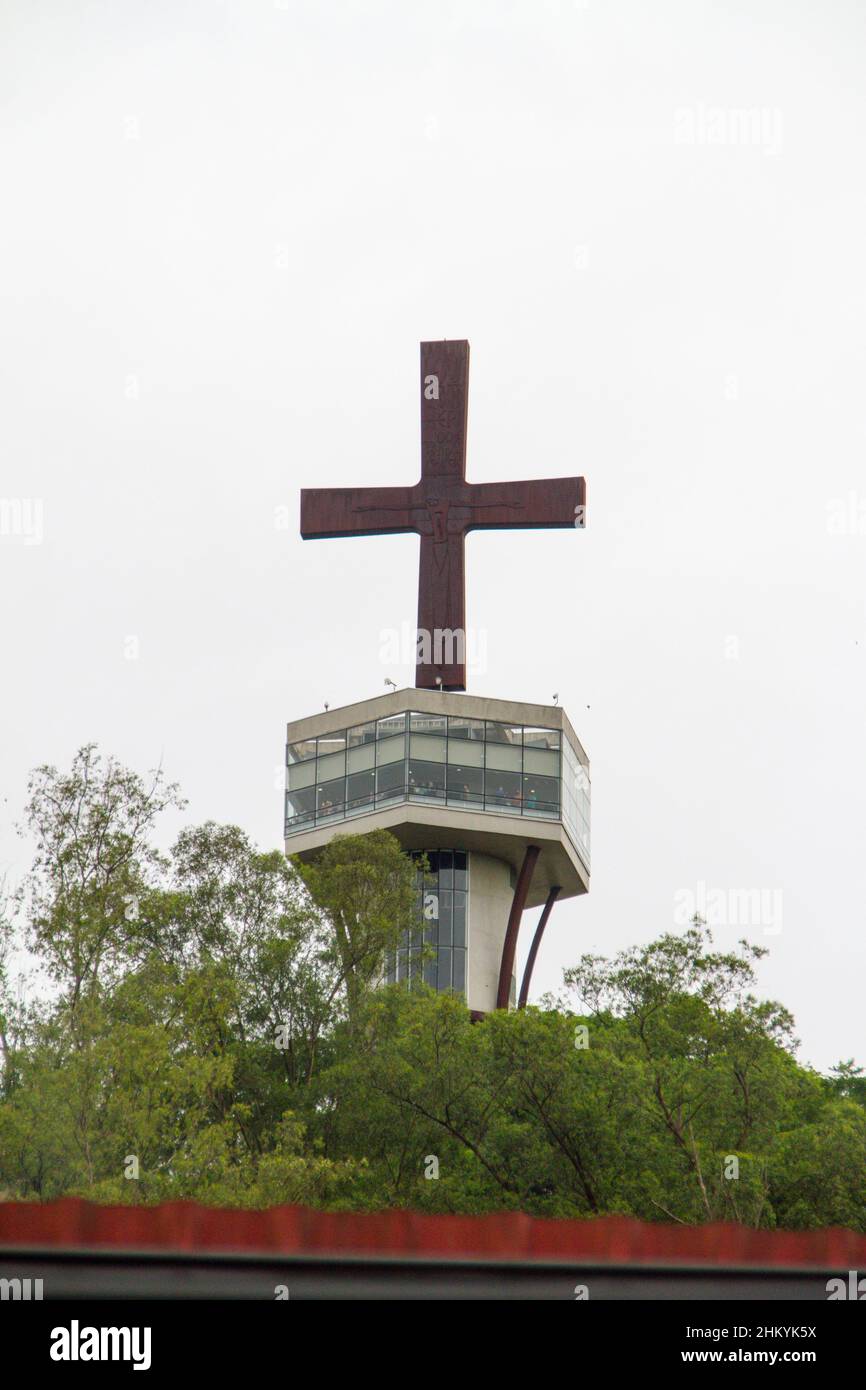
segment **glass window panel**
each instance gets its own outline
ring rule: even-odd
[[[320,759],[324,756],[331,754],[344,752],[346,745],[346,736],[345,731],[340,731],[319,736],[318,741],[318,755]]]
[[[530,748],[524,748],[524,772],[533,772],[555,777],[559,775],[559,756],[557,752]]]
[[[378,768],[376,773],[377,781],[377,798],[390,798],[403,795],[405,791],[404,772],[404,765],[402,761]]]
[[[359,772],[373,767],[375,759],[375,744],[371,742],[348,749],[347,756],[347,769],[349,773]]]
[[[485,735],[486,742],[497,742],[508,743],[507,730],[508,726],[491,721],[487,721]]]
[[[289,792],[286,797],[286,814],[288,818],[312,818],[316,803],[316,790],[313,786],[301,790]]]
[[[398,760],[402,761],[405,754],[405,738],[401,736],[386,739],[378,743],[376,752],[377,764],[381,766],[387,763],[392,763]]]
[[[410,757],[427,761],[445,761],[446,745],[446,738],[416,734],[411,734],[410,739]]]
[[[381,740],[404,732],[406,727],[406,714],[402,713],[397,715],[391,716],[378,720],[377,725],[377,738]]]
[[[481,741],[470,742],[466,740],[457,740],[449,739],[448,746],[448,761],[459,763],[463,765],[481,767],[484,759],[484,745]]]
[[[424,983],[433,989],[437,989],[438,973],[438,964],[435,952],[424,961]]]
[[[519,773],[494,770],[488,770],[486,774],[485,795],[485,803],[488,808],[506,811],[519,811],[521,804],[521,778]]]
[[[346,786],[346,795],[347,809],[355,809],[359,806],[371,802],[374,795],[375,777],[373,771],[368,771],[348,775]]]
[[[529,748],[557,750],[560,746],[560,734],[558,730],[533,727],[525,727],[524,732],[524,747]]]
[[[484,795],[484,774],[479,767],[455,767],[449,763],[448,770],[448,800],[456,804],[465,803],[469,806],[477,806]]]
[[[452,986],[455,992],[465,993],[466,987],[466,951],[462,949],[454,949],[452,953],[453,971],[453,975]]]
[[[486,721],[486,742],[504,743],[522,747],[522,726],[515,726],[493,721]]]
[[[447,770],[447,789],[449,802],[457,804],[461,803],[478,804],[483,796],[483,774],[481,769],[473,767],[466,768],[449,764]]]
[[[343,813],[344,783],[342,779],[336,781],[326,782],[317,786],[317,811],[319,819],[334,814]]]
[[[376,735],[376,727],[375,720],[349,729],[347,732],[347,745],[350,749],[362,745],[375,741]]]
[[[455,946],[466,946],[466,912],[467,904],[466,893],[455,889],[453,896],[452,920],[453,926],[453,942]]]
[[[287,781],[289,789],[293,790],[302,787],[312,785],[316,779],[316,765],[314,759],[304,763],[290,764],[287,770]]]
[[[448,731],[449,737],[454,739],[484,741],[484,720],[451,716],[448,719]]]
[[[434,734],[444,737],[446,732],[446,716],[441,714],[434,714],[413,712],[410,716],[410,728],[412,732]]]
[[[426,857],[428,862],[428,877],[435,880],[438,884],[439,853],[435,851],[427,853]]]
[[[445,789],[445,764],[424,762],[413,760],[409,764],[409,789],[410,795],[440,799],[444,799]]]
[[[439,990],[447,990],[451,988],[451,964],[452,950],[448,947],[444,948],[440,947],[438,953],[438,975],[437,986]]]
[[[557,779],[530,775],[524,775],[523,782],[524,811],[529,814],[536,810],[549,811],[558,810],[559,802],[559,785]]]
[[[316,740],[314,738],[287,744],[287,763],[291,764],[311,758],[315,756],[316,747],[315,749]]]
[[[452,910],[451,897],[450,893],[442,895],[440,899],[438,940],[440,945],[450,946],[452,939]]]
[[[587,767],[581,763],[575,750],[566,738],[562,741],[563,772],[561,790],[563,800],[562,818],[576,844],[580,846],[583,857],[589,862],[590,783]]]
[[[317,782],[330,781],[345,774],[345,753],[339,752],[325,757],[319,756],[317,762]]]
[[[522,752],[521,748],[502,743],[487,743],[485,751],[486,767],[519,772],[521,768]]]

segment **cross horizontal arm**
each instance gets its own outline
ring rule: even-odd
[[[331,538],[349,535],[392,534],[418,530],[411,512],[413,490],[409,488],[391,487],[376,489],[301,489],[301,534],[304,539]]]
[[[585,480],[581,477],[478,484],[471,485],[471,515],[466,524],[466,530],[483,529],[562,528],[582,526],[585,503]]]

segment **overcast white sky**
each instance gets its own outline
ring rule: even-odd
[[[746,933],[772,950],[760,986],[795,1012],[804,1059],[822,1067],[853,1054],[866,1065],[862,1018],[866,946],[863,864],[866,817],[866,479],[864,475],[866,10],[854,0],[560,0],[322,3],[293,0],[4,0],[0,68],[2,146],[0,492],[7,505],[0,550],[4,674],[0,772],[0,866],[20,876],[28,859],[13,831],[31,765],[69,760],[91,738],[142,772],[160,760],[189,796],[188,818],[236,821],[263,845],[280,845],[285,720],[413,682],[412,669],[381,662],[381,630],[415,623],[418,539],[407,537],[301,543],[296,524],[300,486],[414,483],[419,471],[418,341],[470,338],[469,478],[474,481],[584,473],[588,483],[586,532],[473,534],[468,543],[468,623],[487,637],[487,669],[471,678],[471,692],[546,703],[558,691],[593,763],[593,875],[590,895],[556,909],[535,975],[536,996],[584,949],[608,953],[673,928],[678,893],[762,889],[783,906]]]

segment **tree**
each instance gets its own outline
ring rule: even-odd
[[[386,958],[420,930],[416,866],[388,833],[336,837],[313,864],[294,864],[278,851],[260,851],[238,827],[207,824],[183,829],[168,856],[153,846],[158,815],[181,802],[158,774],[146,782],[86,746],[66,773],[40,768],[31,779],[27,817],[37,850],[26,888],[0,917],[0,1192],[45,1200],[70,1192],[105,1201],[152,1202],[180,1196],[236,1206],[292,1201],[352,1209],[409,1206],[431,1211],[524,1211],[555,1217],[623,1212],[645,1219],[694,1223],[723,1217],[755,1226],[844,1224],[866,1231],[866,1100],[862,1070],[849,1058],[825,1078],[797,1062],[792,1019],[781,1005],[754,997],[754,966],[765,952],[744,942],[720,952],[702,922],[606,959],[586,954],[566,972],[563,997],[517,1012],[497,1011],[476,1025],[460,996],[429,991],[418,981],[384,986]],[[11,968],[20,938],[16,904],[51,991],[25,989]]]
[[[682,936],[666,934],[647,946],[626,950],[610,961],[587,955],[564,975],[567,989],[590,1007],[590,1019],[613,1018],[621,1022],[623,1054],[640,1069],[641,1110],[648,1123],[644,1152],[649,1161],[631,1200],[646,1201],[672,1219],[691,1221],[729,1216],[756,1224],[771,1219],[767,1169],[761,1155],[784,1113],[797,1071],[793,1058],[793,1019],[779,1004],[758,1002],[750,992],[755,980],[754,965],[767,952],[742,940],[734,952],[713,951],[711,931],[697,918]]]
[[[68,774],[44,764],[30,776],[23,830],[35,839],[35,858],[24,891],[30,930],[30,944],[51,976],[62,988],[73,1020],[84,992],[113,980],[129,958],[138,934],[136,924],[141,898],[153,876],[165,868],[165,860],[149,842],[155,819],[168,808],[184,806],[176,785],[166,783],[160,770],[146,780],[121,766],[113,757],[104,761],[92,743],[79,749]]]
[[[350,1025],[357,1025],[363,996],[383,975],[386,953],[396,950],[404,934],[417,928],[415,867],[389,832],[375,831],[366,835],[336,835],[313,863],[294,862],[314,902],[333,927],[333,944],[328,960],[338,968],[340,982],[344,989]]]
[[[829,1082],[830,1089],[835,1095],[855,1101],[862,1106],[866,1106],[866,1076],[862,1067],[856,1065],[852,1057],[845,1061],[840,1061],[832,1067]]]

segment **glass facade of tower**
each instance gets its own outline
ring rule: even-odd
[[[428,869],[424,874],[421,853],[413,853],[417,866],[416,893],[417,928],[405,933],[399,948],[386,963],[385,983],[421,979],[432,988],[465,994],[469,907],[469,877],[468,854],[458,851],[436,851],[426,854]]]
[[[587,868],[590,850],[590,784],[587,770],[568,740],[559,730],[441,714],[405,712],[287,746],[286,835],[348,819],[395,802],[406,801],[453,806],[503,815],[562,821]]]

